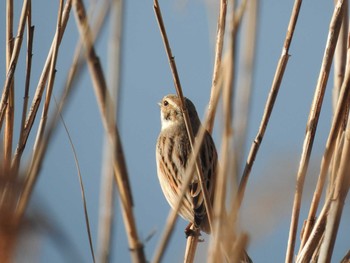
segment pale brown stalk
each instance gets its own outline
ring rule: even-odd
[[[110,262],[111,250],[111,243],[113,227],[115,192],[115,187],[113,173],[113,145],[109,145],[107,135],[104,136],[103,159],[103,168],[101,174],[100,201],[99,214],[98,239],[98,262],[105,263]],[[108,45],[108,86],[110,90],[113,105],[108,106],[112,109],[110,116],[109,123],[117,123],[117,117],[119,110],[119,103],[117,103],[119,98],[121,69],[121,59],[123,27],[123,17],[124,5],[122,0],[113,0],[110,5],[106,4],[104,5],[110,9],[110,33]]]
[[[230,236],[234,237],[231,244],[235,242],[235,231],[229,232],[227,231],[227,227],[231,228],[231,224],[228,227],[226,212],[226,195],[228,178],[230,177],[235,184],[237,168],[236,159],[232,148],[233,132],[232,122],[233,120],[235,79],[236,39],[238,30],[242,17],[244,8],[246,5],[246,1],[242,1],[240,8],[236,8],[236,4],[235,1],[231,1],[231,11],[229,39],[229,45],[227,53],[227,59],[223,65],[225,65],[225,71],[222,70],[222,75],[225,76],[223,87],[224,126],[223,130],[221,146],[221,159],[220,168],[217,175],[214,204],[214,216],[215,220],[212,243],[210,248],[209,257],[209,262],[221,262],[223,259],[223,254],[220,248],[229,240]],[[232,191],[236,190],[238,186],[234,185],[232,187]],[[223,250],[227,251],[227,246]],[[235,221],[231,223],[235,225]]]
[[[336,175],[335,190],[332,199],[331,207],[327,216],[327,223],[325,231],[325,236],[321,246],[320,251],[319,258],[320,262],[331,262],[333,251],[334,246],[342,214],[345,201],[349,190],[350,184],[350,178],[349,174],[350,164],[350,119],[349,117],[346,132],[345,130],[343,149],[342,151],[340,165],[337,176]]]
[[[320,172],[316,187],[312,201],[305,227],[304,228],[300,249],[302,248],[306,241],[312,228],[313,224],[322,194],[327,174],[332,157],[335,149],[337,137],[341,133],[342,127],[342,123],[345,115],[347,115],[346,111],[347,109],[346,105],[349,100],[350,96],[350,48],[348,45],[347,53],[347,57],[345,78],[341,86],[339,96],[335,110],[331,128],[329,134],[321,163]]]
[[[41,118],[36,136],[36,139],[34,145],[33,151],[35,152],[38,146],[38,145],[42,139],[45,131],[48,115],[50,104],[52,92],[54,84],[55,76],[56,68],[55,70],[60,41],[59,40],[61,33],[61,29],[63,6],[63,0],[60,0],[59,4],[58,13],[55,36],[53,42],[53,51],[51,59],[50,68],[49,72],[47,88],[46,92],[46,96],[44,104]]]
[[[208,112],[209,120],[207,128],[208,132],[211,134],[214,126],[215,115],[216,111],[216,107],[214,107],[214,95],[219,88],[220,73],[221,69],[222,53],[224,40],[225,30],[226,19],[227,7],[227,0],[220,0],[220,8],[218,21],[217,28],[217,35],[216,42],[215,55],[213,73],[212,80],[211,93],[208,108]]]
[[[243,199],[246,187],[250,174],[253,165],[258,151],[265,133],[278,93],[283,77],[288,60],[289,56],[288,52],[291,44],[302,1],[300,0],[295,0],[289,23],[287,30],[286,36],[282,50],[281,56],[278,62],[275,74],[268,98],[266,103],[262,119],[259,128],[258,132],[251,146],[246,163],[240,182],[238,190],[237,203],[238,207],[240,207]]]
[[[344,1],[345,8],[344,6],[344,12],[341,29],[339,35],[335,51],[334,58],[334,86],[332,91],[332,95],[333,109],[335,111],[340,91],[341,86],[344,78],[345,69],[346,65],[346,58],[348,38],[348,23],[349,25],[348,18],[349,18],[348,13],[348,2],[348,0]],[[333,1],[336,5],[337,0]]]
[[[19,141],[13,158],[12,165],[19,166],[21,158],[23,152],[32,127],[41,101],[42,96],[48,76],[51,63],[52,56],[53,54],[54,42],[53,42],[44,65],[39,81],[38,85],[36,89],[32,104],[25,123],[23,131],[21,132]],[[72,0],[67,0],[62,14],[61,33],[58,38],[58,42],[60,43],[66,27],[68,21],[72,3]]]
[[[129,243],[129,247],[133,263],[134,262],[146,262],[143,247],[143,245],[139,239],[137,231],[135,219],[133,211],[133,204],[130,186],[122,147],[118,129],[116,125],[109,122],[108,113],[110,109],[109,106],[112,105],[111,99],[104,76],[101,65],[95,51],[93,44],[91,32],[87,19],[85,8],[83,2],[79,0],[74,0],[73,3],[76,21],[80,35],[83,40],[86,58],[93,84],[104,127],[108,135],[109,141],[114,147],[114,172],[116,179],[122,205],[122,209],[125,227]]]
[[[247,132],[248,122],[250,114],[251,102],[251,94],[253,86],[254,69],[256,53],[256,42],[258,27],[258,19],[259,1],[255,0],[247,2],[246,23],[244,31],[242,34],[241,43],[242,51],[240,52],[242,55],[242,63],[240,66],[240,77],[238,78],[237,91],[239,98],[237,114],[235,118],[236,127],[235,130],[235,140],[236,148],[235,153],[237,160],[237,164],[241,166],[243,159]]]
[[[196,250],[198,243],[198,236],[200,232],[199,229],[195,229],[193,225],[192,224],[191,229],[193,232],[194,230],[194,234],[189,236],[187,239],[186,247],[185,252],[184,259],[184,263],[193,263],[195,258]]]
[[[320,72],[316,87],[312,104],[307,124],[301,157],[297,174],[296,190],[295,192],[290,227],[286,258],[285,263],[292,263],[294,253],[297,229],[304,183],[310,158],[313,144],[321,109],[324,95],[331,65],[342,21],[342,16],[344,8],[343,0],[340,0],[336,5],[330,24],[330,28]]]
[[[14,120],[14,80],[13,78],[9,91],[8,102],[6,110],[5,120],[4,139],[4,152],[3,156],[4,160],[4,176],[10,172],[12,151],[13,136]],[[6,71],[9,71],[10,62],[13,50],[13,0],[7,0],[6,3]]]
[[[10,61],[6,75],[6,79],[4,85],[2,94],[0,102],[0,131],[4,120],[5,114],[6,109],[8,104],[8,100],[10,92],[11,86],[13,83],[14,74],[16,69],[17,62],[19,55],[23,37],[24,30],[26,22],[27,10],[29,0],[24,0],[23,2],[22,9],[20,17],[19,22],[17,33],[14,43],[13,49]]]
[[[29,93],[32,62],[33,39],[34,35],[34,26],[31,25],[31,4],[30,2],[28,7],[27,24],[27,45],[26,64],[26,68],[25,85],[23,98],[22,111],[21,122],[19,140],[19,144],[21,144],[21,139],[23,138],[22,134],[24,130],[28,106]],[[19,162],[15,162],[17,163],[12,163],[12,168],[14,175],[15,173],[16,175],[19,168]]]
[[[324,233],[324,230],[326,226],[327,220],[327,214],[329,210],[331,203],[331,198],[327,198],[327,199],[317,220],[310,234],[309,238],[302,249],[297,256],[296,261],[294,262],[299,263],[310,262],[310,260]]]

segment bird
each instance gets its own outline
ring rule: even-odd
[[[161,116],[161,130],[157,140],[156,149],[156,153],[157,173],[161,188],[165,197],[169,204],[174,209],[181,194],[182,185],[185,180],[185,172],[188,165],[192,152],[190,141],[187,132],[180,99],[177,95],[171,94],[164,97],[159,103]],[[210,235],[210,226],[204,200],[204,194],[201,187],[199,176],[196,171],[187,189],[182,205],[179,210],[179,215],[189,223],[185,230],[187,238],[191,233],[190,228],[194,225],[194,229],[203,231]],[[205,186],[208,192],[211,204],[213,204],[217,167],[217,151],[213,140],[209,132],[205,131],[203,142],[201,146],[199,154],[200,168],[202,172]],[[194,137],[198,134],[201,124],[196,108],[190,99],[184,98]]]

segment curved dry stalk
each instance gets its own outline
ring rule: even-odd
[[[344,8],[343,0],[341,0],[336,4],[330,24],[330,27],[321,68],[314,95],[314,97],[310,111],[303,146],[301,157],[297,174],[296,190],[295,192],[290,227],[286,258],[285,263],[291,263],[293,259],[296,237],[298,223],[303,189],[305,179],[311,154],[314,138],[316,131],[325,91],[331,65],[337,40],[342,22],[342,16]]]
[[[214,124],[216,110],[214,94],[216,93],[219,88],[220,74],[221,69],[222,53],[224,40],[225,28],[227,8],[227,0],[220,0],[220,8],[217,29],[217,35],[215,53],[214,66],[213,71],[212,82],[211,93],[208,108],[208,113],[209,119],[207,127],[208,133],[212,133],[213,128]]]
[[[112,105],[111,98],[106,83],[101,65],[97,56],[93,45],[91,31],[87,19],[85,8],[83,2],[80,0],[74,0],[73,2],[77,26],[85,48],[85,53],[86,59],[92,80],[103,124],[108,136],[110,143],[115,146],[114,148],[113,161],[114,171],[121,201],[124,221],[129,244],[130,251],[133,262],[146,262],[143,245],[138,236],[135,219],[133,211],[133,204],[131,191],[121,142],[118,129],[115,123],[109,123],[109,117],[110,105]]]
[[[4,118],[6,107],[7,109],[8,100],[10,92],[11,85],[13,84],[14,73],[15,73],[17,62],[19,56],[20,50],[22,44],[24,29],[26,23],[26,19],[28,7],[28,4],[29,0],[24,0],[23,3],[18,27],[17,36],[16,36],[11,57],[6,76],[6,78],[0,102],[0,131],[2,126]]]
[[[266,130],[278,93],[289,57],[288,53],[293,36],[301,5],[302,0],[295,0],[289,23],[287,30],[286,36],[282,50],[282,53],[278,63],[274,78],[267,101],[265,107],[262,119],[259,128],[258,132],[251,146],[243,173],[241,179],[238,190],[237,201],[237,206],[240,207],[243,199],[246,187],[250,174],[252,167]]]
[[[346,107],[350,97],[350,46],[348,46],[347,54],[347,58],[345,78],[341,86],[339,97],[336,107],[333,119],[332,124],[326,144],[325,150],[323,156],[321,163],[320,172],[316,187],[310,208],[309,213],[304,230],[302,235],[302,239],[300,249],[303,247],[311,231],[318,207],[323,190],[326,177],[333,153],[335,149],[337,142],[336,142],[338,135],[341,132],[343,119],[347,114],[348,107]]]
[[[154,2],[154,8],[159,25],[161,33],[164,43],[169,62],[172,72],[176,91],[180,99],[181,103],[181,107],[184,118],[187,131],[192,151],[193,153],[194,147],[194,136],[184,98],[180,82],[174,57],[172,54],[169,42],[167,36],[158,1],[156,0]],[[204,196],[204,201],[208,218],[209,224],[211,227],[212,213],[212,209],[210,200],[208,192],[204,182],[204,178],[202,170],[200,169],[200,165],[199,156],[197,156],[196,161],[196,169],[201,186],[202,191]]]
[[[95,263],[95,257],[92,240],[92,236],[90,228],[89,218],[88,214],[86,198],[85,194],[85,190],[80,167],[78,159],[78,157],[74,144],[67,126],[64,120],[60,110],[57,110],[58,114],[63,125],[65,132],[66,132],[73,155],[77,171],[80,187],[83,204],[84,213],[86,226],[89,242],[90,250],[93,262]],[[57,106],[58,106],[56,101],[55,101]]]

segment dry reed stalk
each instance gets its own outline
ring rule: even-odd
[[[34,96],[31,108],[28,115],[24,128],[20,136],[16,151],[12,162],[15,167],[19,167],[22,154],[32,126],[34,122],[37,111],[40,104],[41,98],[42,93],[48,76],[48,72],[52,54],[53,50],[53,44],[52,44],[41,75],[39,81],[39,83]],[[43,158],[43,154],[46,152],[48,141],[43,139],[40,144],[37,148],[37,150],[33,152],[32,161],[28,168],[27,166],[26,173],[24,176],[25,181],[21,196],[17,206],[16,216],[17,220],[21,219],[25,211],[34,186],[37,179]],[[58,38],[59,43],[61,40],[67,24],[71,7],[71,0],[67,0],[62,15],[61,34]],[[49,138],[53,131],[51,130],[45,138]]]
[[[306,242],[304,246],[298,254],[296,258],[295,262],[298,263],[310,262],[310,260],[322,237],[323,236],[327,221],[327,214],[329,210],[331,203],[332,200],[329,196],[325,202],[320,214],[316,221],[314,226],[310,234],[310,236]],[[334,188],[334,186],[332,190],[333,192]]]
[[[36,150],[38,145],[43,138],[46,126],[48,115],[52,92],[55,78],[56,66],[57,57],[60,43],[59,39],[61,34],[61,26],[63,7],[63,0],[59,0],[59,4],[57,20],[56,29],[55,35],[53,41],[53,51],[51,60],[47,87],[46,92],[46,96],[40,121],[33,149],[34,153]]]
[[[332,93],[333,110],[335,111],[338,99],[341,86],[343,81],[346,64],[347,43],[349,22],[348,21],[349,16],[348,7],[348,2],[347,0],[343,2],[345,6],[344,8],[344,12],[342,24],[339,35],[334,56],[334,85]],[[334,0],[335,5],[338,0]]]
[[[231,3],[231,15],[229,41],[229,47],[227,53],[227,59],[225,62],[225,71],[222,70],[221,74],[226,77],[223,86],[224,127],[222,136],[221,149],[221,156],[222,156],[220,169],[218,169],[215,189],[214,208],[214,217],[216,221],[214,225],[213,237],[210,248],[209,257],[209,262],[220,262],[223,260],[223,256],[227,255],[228,248],[223,245],[229,240],[234,244],[236,240],[235,225],[236,221],[232,222],[233,227],[233,231],[227,231],[227,229],[231,229],[231,225],[227,221],[226,203],[227,183],[230,176],[235,185],[237,169],[236,157],[232,148],[233,135],[232,130],[233,112],[234,90],[236,47],[236,40],[238,29],[240,25],[247,2],[243,1],[238,9],[234,0]],[[232,186],[232,192],[236,191],[237,185]]]
[[[32,26],[31,19],[31,4],[30,2],[28,7],[27,24],[27,45],[26,64],[26,68],[25,85],[23,99],[22,112],[21,121],[19,141],[19,144],[22,144],[21,140],[22,138],[21,134],[23,134],[28,106],[29,93],[32,62],[33,39],[34,33],[34,26]],[[19,160],[18,158],[16,163],[12,163],[12,167],[11,167],[14,174],[18,174],[19,164]]]
[[[84,5],[82,1],[78,0],[74,0],[73,2],[77,26],[85,48],[85,53],[86,59],[92,80],[103,124],[108,136],[110,143],[115,146],[113,157],[114,172],[116,179],[122,206],[123,217],[129,244],[130,251],[133,262],[146,262],[143,247],[143,245],[139,239],[138,236],[135,219],[133,211],[133,203],[125,161],[118,129],[115,123],[109,123],[108,114],[109,110],[108,106],[112,105],[110,96],[99,59],[96,54],[92,40],[91,31],[88,22]]]
[[[208,113],[209,119],[207,129],[209,133],[212,133],[213,128],[214,124],[216,109],[216,105],[214,108],[215,102],[215,96],[216,90],[221,89],[219,88],[220,74],[221,68],[222,54],[224,39],[226,19],[227,7],[227,0],[220,0],[220,8],[217,26],[217,34],[215,52],[214,66],[213,71],[212,82],[211,93],[208,108]]]
[[[200,230],[199,229],[195,229],[193,225],[192,225],[190,229],[192,230],[194,234],[188,237],[187,239],[185,251],[184,260],[183,262],[186,263],[193,263],[195,258],[196,250],[198,243],[199,240],[198,235],[200,234]]]
[[[345,77],[340,89],[340,91],[332,122],[331,128],[329,134],[326,144],[325,149],[321,163],[319,176],[307,219],[302,236],[302,242],[301,240],[300,250],[303,247],[312,229],[318,207],[325,183],[326,177],[333,154],[336,148],[338,135],[341,134],[342,128],[343,118],[347,115],[346,111],[348,110],[346,105],[349,100],[350,96],[350,49],[349,42],[347,52],[347,57]],[[333,158],[334,162],[337,163],[335,159]]]
[[[344,8],[343,0],[341,0],[336,4],[330,24],[330,28],[320,71],[309,116],[306,129],[306,134],[304,140],[297,176],[296,189],[294,197],[288,243],[285,263],[291,263],[293,259],[299,217],[303,188],[306,175],[311,154],[314,138],[316,131],[325,91],[331,65],[342,21],[342,16]]]
[[[3,145],[4,149],[3,159],[4,171],[5,174],[10,173],[12,151],[14,120],[14,79],[12,79],[12,83],[10,85],[8,100],[6,110],[5,120],[4,139]],[[6,71],[8,71],[10,64],[11,57],[13,50],[13,0],[7,0],[6,3]]]
[[[286,36],[282,50],[281,56],[278,62],[274,78],[267,101],[265,107],[262,119],[259,128],[258,132],[252,144],[249,152],[248,157],[241,179],[238,190],[237,199],[237,205],[239,209],[243,200],[246,187],[250,174],[252,167],[266,130],[273,108],[275,101],[277,97],[278,93],[289,57],[288,53],[293,36],[301,5],[302,1],[300,0],[296,0],[294,4],[290,19],[287,30]]]
[[[154,254],[152,262],[157,263],[161,262],[163,256],[173,230],[177,217],[177,215],[181,206],[187,190],[188,186],[192,179],[195,164],[195,160],[199,153],[201,145],[203,141],[206,129],[208,122],[208,111],[206,117],[199,130],[197,135],[195,144],[193,154],[189,161],[188,167],[186,169],[184,177],[185,179],[183,182],[177,204],[170,211],[167,219],[165,228],[158,246]],[[212,107],[216,108],[218,103],[219,97],[221,90],[221,83],[222,79],[220,77],[218,87],[219,87],[216,91],[213,96]]]
[[[108,139],[105,134],[104,139],[104,150],[103,167],[101,175],[101,185],[100,190],[98,235],[97,248],[98,262],[105,263],[110,262],[110,255],[114,213],[115,187],[113,173],[113,160],[112,155],[113,149],[108,142]],[[113,122],[117,123],[119,109],[119,105],[118,101],[120,92],[121,60],[123,25],[123,0],[113,0],[110,6],[110,33],[108,47],[108,84],[112,98],[113,105],[110,105],[112,111],[110,115],[110,122],[113,123]]]
[[[254,0],[252,1],[248,1],[246,15],[246,27],[242,34],[243,34],[241,48],[242,46],[242,63],[240,66],[241,72],[238,79],[237,90],[240,95],[239,98],[239,102],[237,105],[239,108],[239,113],[236,119],[235,137],[236,149],[235,153],[238,165],[242,164],[244,153],[243,155],[246,142],[246,137],[251,104],[251,93],[253,85],[254,68],[256,51],[256,47],[258,12],[259,1]]]
[[[8,68],[6,76],[6,78],[0,102],[0,130],[1,130],[5,115],[5,112],[8,104],[8,100],[10,92],[11,87],[13,83],[14,74],[16,69],[16,66],[19,55],[22,42],[24,29],[26,22],[27,10],[28,4],[28,0],[24,0],[23,2],[21,14],[20,16],[18,28],[14,43],[13,50]]]
[[[325,231],[325,236],[320,249],[320,253],[319,258],[320,262],[330,262],[332,257],[333,250],[343,210],[344,205],[350,186],[350,178],[349,174],[350,162],[350,119],[349,117],[346,130],[344,136],[344,141],[340,164],[336,178],[335,186],[335,190],[332,196],[332,201],[331,206],[329,212],[327,216],[327,223]]]
[[[27,116],[24,127],[20,135],[19,141],[12,161],[12,164],[18,167],[20,165],[20,161],[28,138],[36,116],[41,100],[42,96],[48,76],[49,71],[53,54],[54,41],[51,46],[37,86],[34,97],[32,101],[31,107]],[[62,14],[61,34],[58,38],[58,42],[60,43],[67,25],[72,4],[72,0],[67,0]],[[27,180],[31,180],[34,184],[35,178],[32,178]],[[54,39],[56,38],[54,35]]]
[[[57,123],[60,118],[60,115],[71,93],[74,86],[73,84],[79,73],[83,65],[83,59],[81,55],[81,47],[82,43],[79,41],[75,51],[75,54],[73,60],[66,82],[65,87],[59,101],[56,114],[54,114],[48,126],[46,134],[43,138],[38,147],[38,151],[34,153],[37,155],[32,158],[33,162],[27,165],[27,167],[23,170],[27,171],[25,177],[26,181],[20,198],[18,203],[17,210],[17,218],[21,218],[27,206],[33,187],[38,175],[48,147],[50,143],[52,136],[56,130]],[[62,26],[67,24],[68,19],[71,6],[71,1],[68,0],[66,3],[65,8],[63,12],[63,17]],[[103,23],[103,19],[99,19],[96,24],[96,28],[95,32],[100,32],[100,29]],[[48,68],[44,67],[41,78],[44,74]],[[103,18],[106,17],[104,12],[99,16]],[[45,82],[41,84],[45,86]],[[46,80],[44,76],[43,81]]]

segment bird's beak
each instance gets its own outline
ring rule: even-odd
[[[161,106],[162,104],[161,101],[157,103],[161,108]]]

